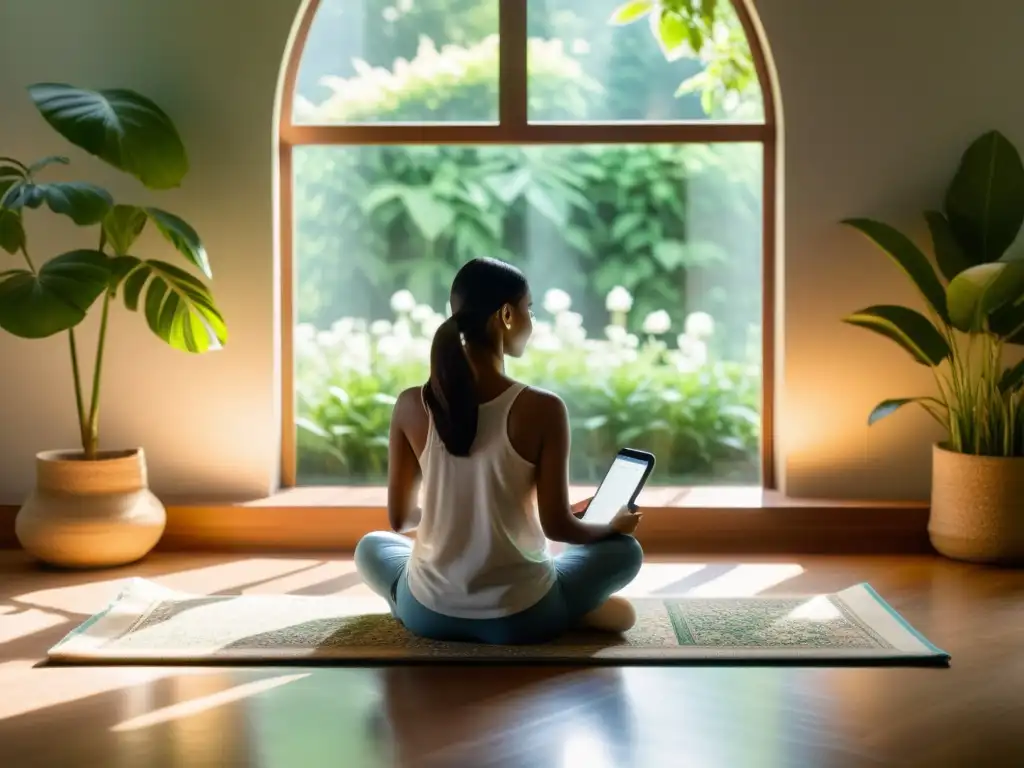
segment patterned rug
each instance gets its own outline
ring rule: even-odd
[[[799,596],[636,598],[637,625],[623,636],[579,632],[545,645],[499,646],[428,641],[413,636],[389,615],[380,613],[380,602],[348,597],[321,597],[286,595],[198,596],[173,592],[146,580],[132,579],[111,605],[79,626],[49,651],[50,661],[69,663],[283,663],[332,661],[338,663],[480,662],[517,663],[624,664],[754,663],[759,664],[948,664],[950,657],[919,634],[866,583],[829,595]]]

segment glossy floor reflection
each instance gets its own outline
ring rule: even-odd
[[[334,594],[367,597],[347,560],[325,557],[158,555],[131,569],[93,573],[65,573],[34,568],[19,553],[0,553],[0,766],[261,766],[265,768],[420,766],[562,768],[620,766],[1024,766],[1024,739],[1019,728],[1024,706],[1024,572],[986,570],[929,558],[803,558],[793,561],[650,563],[631,587],[632,594],[692,593],[712,595],[831,591],[868,580],[914,624],[954,655],[952,669],[594,668],[589,669],[436,667],[338,668],[37,667],[47,647],[116,594],[121,580],[137,575],[192,592]]]

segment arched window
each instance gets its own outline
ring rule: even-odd
[[[282,480],[284,485],[383,485],[389,418],[396,394],[426,380],[431,335],[446,313],[447,290],[458,266],[476,255],[498,256],[524,267],[532,283],[538,320],[532,350],[509,366],[511,374],[564,396],[573,425],[572,482],[596,483],[619,446],[633,446],[657,453],[659,485],[773,485],[771,411],[776,123],[763,55],[745,5],[714,0],[312,0],[302,19],[286,69],[280,126],[284,383]]]

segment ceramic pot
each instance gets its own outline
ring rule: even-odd
[[[129,564],[142,558],[156,545],[165,528],[166,516],[164,507],[148,488],[146,463],[142,448],[123,451],[101,451],[96,461],[85,461],[81,451],[54,451],[39,453],[36,458],[36,487],[18,513],[16,520],[16,534],[23,548],[37,559],[53,565],[74,568],[94,568]]]
[[[933,447],[932,491],[929,536],[935,549],[950,558],[980,563],[1009,564],[1024,562],[1024,458],[1009,458],[974,456],[949,451],[940,444]]]

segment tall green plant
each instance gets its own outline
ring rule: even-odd
[[[142,311],[151,330],[171,347],[198,354],[221,347],[227,340],[226,324],[207,286],[192,273],[167,262],[133,255],[139,237],[150,223],[194,269],[211,279],[212,274],[206,250],[194,229],[182,219],[160,208],[117,204],[108,191],[87,182],[40,181],[41,172],[70,163],[66,157],[51,156],[31,164],[0,156],[0,248],[13,256],[20,256],[26,266],[0,271],[0,327],[15,336],[32,340],[67,332],[80,433],[85,459],[98,458],[101,381],[111,303],[120,296],[129,311]],[[171,119],[152,101],[130,90],[91,91],[60,84],[42,83],[28,88],[30,97],[46,122],[69,142],[139,180],[147,189],[164,190],[179,186],[189,167],[185,148]],[[94,228],[95,246],[68,251],[42,263],[31,257],[25,211],[45,207],[55,214],[66,216],[81,228]],[[88,407],[74,330],[98,301],[102,306]]]
[[[870,306],[845,318],[844,322],[871,330],[896,342],[920,364],[933,369],[938,395],[884,400],[869,415],[869,425],[913,402],[921,406],[947,431],[949,448],[967,454],[1012,457],[1024,456],[1024,362],[1004,368],[1003,353],[1005,344],[1024,344],[1024,259],[1009,252],[1024,222],[1024,165],[1015,147],[996,130],[982,135],[966,150],[945,197],[943,210],[925,212],[939,274],[925,254],[907,237],[887,224],[867,219],[851,219],[843,222],[861,232],[892,258],[914,284],[924,300],[929,317],[907,307],[887,305]]]

